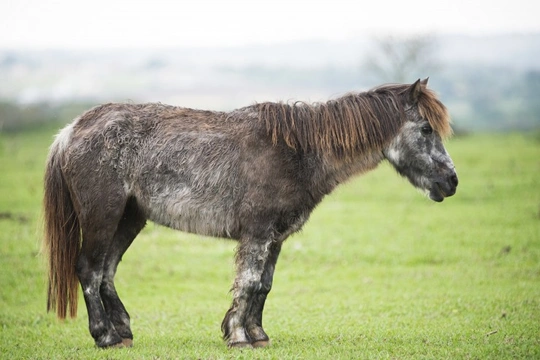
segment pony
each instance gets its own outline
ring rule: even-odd
[[[403,176],[437,203],[455,194],[458,181],[453,162],[443,145],[443,140],[451,135],[450,118],[447,109],[423,79],[410,84],[385,84],[365,92],[349,93],[341,97],[321,103],[258,103],[228,112],[198,110],[161,104],[133,104],[111,103],[95,107],[84,113],[60,131],[50,148],[44,179],[45,252],[48,256],[48,285],[47,310],[56,311],[58,318],[75,317],[77,312],[78,286],[80,282],[87,309],[90,333],[98,347],[124,347],[133,345],[130,317],[115,289],[114,277],[121,258],[148,220],[181,231],[236,240],[238,244],[235,259],[236,275],[232,289],[232,303],[222,322],[223,337],[229,347],[261,347],[269,345],[270,341],[262,326],[263,307],[272,286],[273,275],[283,242],[305,224],[311,213],[327,194],[352,176],[372,170],[385,159]]]

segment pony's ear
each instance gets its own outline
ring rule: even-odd
[[[420,83],[424,86],[426,87],[428,83],[429,77],[424,78],[426,79],[421,80],[421,81]]]
[[[410,86],[406,92],[406,97],[408,101],[412,104],[416,104],[418,101],[419,96],[421,91],[422,83],[420,79],[417,80],[417,81]]]

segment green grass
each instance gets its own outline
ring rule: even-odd
[[[231,299],[228,292],[233,280],[233,258],[235,243],[185,234],[150,224],[137,239],[125,256],[117,276],[117,288],[132,317],[135,345],[132,349],[96,350],[87,329],[86,311],[81,299],[78,319],[62,322],[45,312],[45,265],[39,253],[41,184],[44,161],[54,132],[46,130],[0,136],[0,358],[65,359],[234,359],[238,358],[273,359],[520,359],[540,358],[540,141],[532,135],[476,135],[450,140],[447,146],[457,166],[460,182],[456,196],[439,205],[426,199],[384,164],[374,171],[342,186],[318,207],[302,232],[291,237],[285,244],[277,268],[274,285],[265,310],[265,328],[273,340],[271,347],[254,350],[227,349],[221,339],[220,324]]]

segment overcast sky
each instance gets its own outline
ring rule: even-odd
[[[536,0],[368,0],[284,1],[280,0],[264,1],[211,0],[183,1],[148,0],[144,1],[90,0],[0,0],[0,48],[94,48],[139,47],[214,46],[232,46],[263,43],[271,43],[305,39],[346,39],[361,35],[372,35],[392,33],[406,34],[432,32],[437,34],[452,33],[479,35],[510,32],[519,33],[540,32],[540,1]]]

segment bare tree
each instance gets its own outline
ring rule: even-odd
[[[366,56],[363,64],[363,68],[369,76],[374,77],[380,82],[403,83],[410,82],[417,78],[426,77],[431,75],[439,68],[439,64],[435,58],[434,53],[436,43],[435,38],[429,35],[406,36],[405,37],[387,36],[374,39],[374,50]]]

